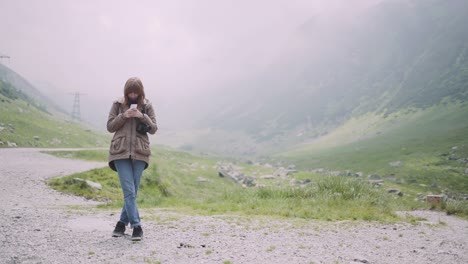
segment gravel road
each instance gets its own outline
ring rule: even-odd
[[[111,233],[118,217],[118,210],[112,211],[96,209],[98,203],[77,197],[61,194],[49,188],[45,183],[46,179],[55,176],[62,176],[107,165],[103,163],[61,159],[42,153],[37,149],[0,149],[0,263],[290,263],[468,263],[468,221],[436,212],[426,211],[415,211],[410,214],[428,219],[415,226],[407,223],[385,224],[353,221],[327,222],[294,219],[284,220],[273,220],[269,218],[252,218],[222,215],[218,216],[202,216],[181,214],[162,209],[147,209],[141,211],[145,238],[140,242],[131,242],[128,236],[112,239]]]

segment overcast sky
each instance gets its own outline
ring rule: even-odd
[[[131,76],[141,76],[149,98],[155,103],[169,106],[179,98],[186,98],[208,89],[221,89],[224,83],[251,75],[267,66],[295,29],[310,18],[319,14],[344,14],[357,5],[366,6],[376,0],[329,0],[325,1],[311,0],[159,0],[149,1],[85,0],[81,1],[63,0],[0,0],[0,36],[0,54],[10,55],[11,61],[3,63],[25,77],[33,83],[54,87],[58,93],[69,93],[78,91],[94,98],[107,102],[121,95],[126,79]]]

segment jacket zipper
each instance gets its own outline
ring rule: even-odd
[[[135,130],[135,129],[131,129],[130,134],[129,144],[131,145],[129,146],[130,152],[130,157],[128,158],[132,159],[133,149],[132,150],[133,141],[132,143],[133,139],[133,130]],[[133,128],[134,121],[135,121],[133,117],[132,118],[131,122],[131,127]]]

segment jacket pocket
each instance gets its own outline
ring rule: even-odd
[[[121,136],[121,137],[116,138],[111,141],[110,154],[115,155],[115,154],[119,154],[125,152],[127,149],[125,142],[126,144],[126,138],[125,136]]]
[[[135,152],[142,155],[149,156],[151,153],[149,142],[149,140],[143,137],[138,137],[137,135],[136,142],[137,140],[136,145]]]

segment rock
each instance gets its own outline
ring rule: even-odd
[[[400,191],[400,190],[392,188],[386,190],[388,194],[389,193],[395,193],[399,196],[403,196],[403,192]]]
[[[4,130],[5,128],[6,127],[0,126],[0,131]]]
[[[197,179],[198,182],[211,182],[211,181],[200,176],[198,176]]]
[[[313,173],[325,174],[329,173],[327,172],[329,171],[323,168],[318,168],[316,169],[310,169],[309,171]]]
[[[361,258],[356,258],[352,261],[360,263],[369,263],[369,261],[365,259]]]
[[[259,177],[262,179],[273,179],[276,177],[273,175],[264,175]]]
[[[368,180],[369,183],[374,187],[379,187],[383,185],[384,183],[384,181],[382,180]]]
[[[257,185],[255,184],[255,180],[254,178],[249,176],[245,176],[242,181],[242,183],[248,187],[251,187]]]
[[[95,189],[102,190],[102,185],[99,183],[94,182],[89,180],[85,180],[80,178],[74,178],[74,180],[78,181],[82,181],[86,182],[87,185]]]
[[[393,161],[395,162],[391,162],[388,164],[392,167],[400,167],[404,164],[403,163],[402,161]]]
[[[310,179],[306,179],[302,180],[298,180],[296,183],[302,185],[306,185],[312,182],[312,180]]]
[[[254,186],[256,185],[255,180],[253,177],[244,175],[243,173],[236,171],[234,171],[232,167],[224,167],[218,171],[218,176],[228,178],[239,184],[245,185],[245,186],[249,187]]]
[[[53,145],[61,144],[62,143],[60,139],[55,138],[54,137],[50,143]]]
[[[40,139],[39,136],[33,136],[33,139],[38,141]]]
[[[363,175],[363,173],[361,172],[357,172],[353,175],[356,177],[362,177]]]
[[[464,174],[468,175],[468,168],[466,169],[465,170]]]
[[[17,144],[16,143],[7,141],[8,148],[9,147],[17,147]]]
[[[403,179],[397,179],[396,182],[398,184],[403,184],[407,182]]]
[[[380,175],[376,174],[372,174],[367,177],[369,180],[380,180],[382,179]]]
[[[389,175],[387,178],[386,176],[386,180],[394,182],[398,181],[397,180],[396,176],[393,174]]]

